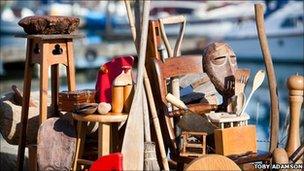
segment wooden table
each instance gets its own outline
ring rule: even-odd
[[[77,145],[76,149],[75,160],[73,170],[76,170],[77,166],[77,162],[82,159],[78,159],[78,158],[82,152],[82,147],[84,143],[85,137],[85,131],[86,123],[89,122],[98,122],[99,125],[98,130],[98,157],[106,155],[110,153],[111,148],[110,143],[111,145],[111,139],[114,138],[110,136],[111,134],[111,125],[114,123],[118,123],[126,121],[126,120],[128,116],[126,113],[109,113],[105,115],[95,114],[81,115],[72,113],[73,117],[73,118],[78,121],[79,121],[77,127]]]

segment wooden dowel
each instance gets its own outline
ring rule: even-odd
[[[278,144],[279,122],[279,106],[277,90],[277,83],[273,65],[271,55],[269,49],[266,35],[265,31],[264,20],[264,12],[263,5],[261,4],[255,4],[255,13],[256,25],[260,44],[266,69],[268,80],[269,89],[270,95],[271,110],[270,123],[270,142],[269,151],[272,152],[276,148]]]

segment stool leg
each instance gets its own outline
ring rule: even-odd
[[[28,148],[28,154],[29,158],[28,167],[30,171],[37,171],[37,146],[35,145],[29,145]]]
[[[39,119],[40,125],[47,119],[47,105],[48,87],[48,66],[46,62],[43,62],[40,66],[40,107],[39,105],[40,111]],[[43,58],[45,58],[44,56]]]
[[[32,67],[30,57],[31,59],[32,41],[33,40],[27,40],[27,54],[25,64],[25,70],[23,88],[23,94],[21,118],[21,128],[19,144],[18,149],[18,154],[17,158],[18,168],[19,171],[23,170],[24,156],[25,149],[26,143],[26,132],[28,116],[29,105],[30,95],[31,84],[32,74]]]
[[[59,65],[57,64],[55,64],[51,66],[51,92],[52,104],[54,111],[53,115],[56,116],[58,116],[58,100],[59,84]]]
[[[99,123],[98,132],[98,157],[105,155],[108,155],[110,151],[110,128],[111,128],[110,124],[103,123]]]
[[[67,72],[68,86],[68,90],[71,91],[75,90],[76,89],[75,74],[74,60],[73,55],[73,43],[72,41],[68,41],[67,44],[67,58],[68,56],[67,63],[68,63],[67,66]]]

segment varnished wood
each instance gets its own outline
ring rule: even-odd
[[[48,84],[48,75],[49,67],[47,59],[49,56],[49,51],[50,49],[48,43],[43,43],[41,48],[42,58],[41,56],[40,67],[40,103],[39,108],[40,112],[39,119],[39,123],[42,124],[47,118],[47,102]]]
[[[73,43],[71,39],[67,41],[67,58],[68,64],[67,68],[68,88],[69,91],[73,91],[77,89],[76,88],[75,71],[74,60],[73,53],[74,55],[73,48]]]
[[[110,152],[110,130],[111,126],[110,125],[105,123],[100,123],[99,121],[98,136],[98,154],[99,158],[101,156],[108,155]]]
[[[207,154],[209,155],[205,155],[194,160],[190,163],[189,163],[185,169],[186,171],[201,170],[241,170],[238,166],[238,165],[228,158],[224,156],[220,155],[212,154]]]
[[[238,154],[243,154],[247,152],[257,152],[256,132],[256,128],[252,125],[247,125],[249,126],[244,126],[234,127],[222,129],[216,129],[214,132],[215,150],[217,154],[225,155],[225,156],[229,155]]]
[[[121,122],[126,121],[126,120],[128,116],[127,114],[119,113],[115,113],[109,112],[109,113],[105,115],[93,114],[83,115],[73,114],[73,117],[74,119],[79,121],[94,122],[108,123],[113,122]]]
[[[84,144],[84,139],[85,137],[84,132],[83,130],[86,125],[86,122],[78,121],[77,126],[77,133],[76,146],[74,159],[73,164],[73,166],[72,170],[75,171],[77,170],[78,158],[81,157],[80,152],[83,151],[79,148],[81,148],[81,144]]]
[[[154,60],[154,63],[158,80],[158,84],[160,88],[161,96],[162,100],[167,103],[166,98],[165,98],[167,94],[166,81],[167,78],[182,76],[188,74],[202,72],[202,56],[200,55],[195,56],[195,55],[187,56],[181,56],[168,59],[164,62],[158,60]]]
[[[19,143],[18,150],[17,161],[18,169],[19,171],[23,170],[24,156],[25,147],[26,143],[26,134],[28,115],[29,106],[30,94],[31,86],[32,70],[33,68],[31,64],[31,60],[30,56],[32,55],[31,50],[33,46],[33,44],[31,40],[27,40],[27,48],[25,64],[24,80],[23,87],[23,99],[22,103],[21,120],[21,127]]]
[[[286,148],[287,153],[289,157],[290,157],[295,150],[300,146],[300,123],[301,107],[303,102],[304,86],[304,77],[300,75],[294,75],[290,77],[289,77],[287,81],[287,86],[289,90],[289,94],[290,114],[290,122],[289,127],[288,138]]]
[[[277,88],[277,84],[276,77],[268,44],[266,35],[265,31],[264,20],[264,12],[263,5],[261,4],[255,4],[255,9],[256,23],[257,31],[262,52],[265,65],[267,74],[269,88],[270,98],[271,107],[270,124],[270,142],[269,151],[271,152],[276,148],[278,144],[279,124],[279,104]]]
[[[27,35],[22,37],[27,38],[27,52],[25,68],[24,89],[24,100],[22,110],[22,118],[21,122],[22,128],[20,139],[18,154],[18,161],[19,169],[21,169],[23,164],[24,152],[25,145],[26,129],[28,114],[29,101],[31,82],[31,77],[34,63],[38,63],[40,66],[40,93],[39,116],[39,124],[43,123],[47,118],[47,106],[48,84],[48,72],[51,65],[52,70],[51,74],[52,78],[52,104],[56,113],[57,109],[57,105],[58,81],[58,64],[65,64],[68,68],[68,86],[69,90],[75,90],[75,73],[73,55],[73,49],[72,38],[81,37],[72,35]],[[59,46],[62,52],[56,53],[55,46]]]

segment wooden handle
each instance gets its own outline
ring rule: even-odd
[[[267,74],[270,95],[271,111],[270,123],[271,127],[270,132],[270,142],[269,151],[272,152],[276,148],[278,144],[279,122],[279,106],[277,90],[277,85],[276,78],[273,66],[272,60],[269,49],[267,39],[265,32],[264,19],[264,12],[263,5],[261,4],[255,4],[255,8],[256,24],[258,34],[260,45],[262,52]]]
[[[289,162],[288,156],[286,151],[284,149],[280,148],[276,148],[273,152],[273,162],[276,164],[288,164]]]
[[[183,101],[182,101],[170,93],[168,93],[166,97],[167,102],[168,101],[177,107],[181,109],[188,110],[188,108]]]
[[[304,151],[304,144],[302,144],[289,158],[290,161],[294,163],[295,163],[299,160],[302,155],[303,157]]]
[[[178,15],[180,16],[172,16],[164,18],[158,19],[164,24],[173,24],[182,23],[186,21],[185,17],[182,15]]]
[[[192,104],[188,105],[189,110],[195,112],[193,113],[201,114],[210,113],[208,112],[214,111],[219,107],[216,105],[211,104],[207,103],[198,103],[196,104]],[[169,116],[172,117],[180,116],[184,114],[185,114],[185,113],[184,109],[180,109],[178,110],[173,110],[173,111],[168,113]]]
[[[299,131],[300,123],[300,118],[301,108],[303,101],[304,81],[304,76],[295,75],[290,77],[289,77],[287,82],[287,86],[289,90],[289,94],[290,112],[290,122],[288,138],[287,142],[286,149],[288,156],[291,156],[294,151],[300,146],[300,134],[299,136],[300,129]]]

